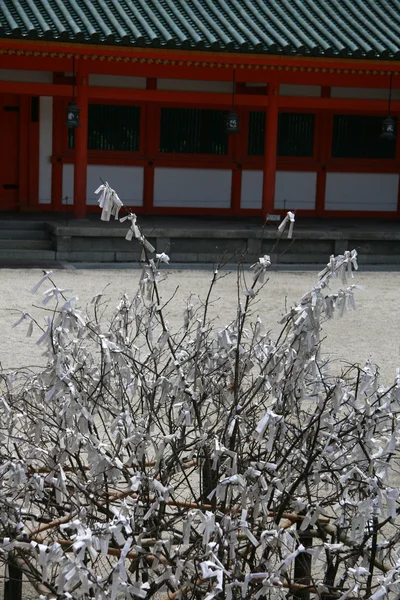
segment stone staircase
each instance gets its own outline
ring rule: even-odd
[[[273,265],[308,264],[325,265],[331,254],[341,254],[346,250],[356,249],[359,254],[360,264],[391,265],[400,265],[400,221],[313,220],[299,219],[295,226],[294,240],[288,240],[284,234],[277,247],[278,232],[276,227],[261,227],[259,220],[232,220],[159,216],[140,216],[140,221],[145,234],[158,253],[166,252],[171,258],[171,266],[185,263],[218,264],[221,259],[228,260],[232,266],[239,260],[252,264],[265,254],[271,255]],[[127,224],[116,221],[105,223],[99,220],[98,216],[81,220],[67,219],[63,216],[50,215],[48,220],[42,221],[44,214],[0,216],[0,268],[18,266],[48,268],[64,268],[66,263],[78,264],[125,263],[139,263],[141,252],[138,242],[126,242]]]
[[[0,221],[0,263],[22,262],[27,263],[54,261],[56,257],[56,254],[50,232],[47,227],[46,223],[40,221],[16,220],[4,219]]]

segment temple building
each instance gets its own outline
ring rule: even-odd
[[[394,0],[4,0],[0,4],[0,211],[69,211],[79,219],[96,209],[97,198],[94,193],[103,178],[118,191],[122,201],[138,213],[261,216],[295,210],[299,215],[321,217],[399,217],[400,133],[396,132],[400,103],[400,4]]]

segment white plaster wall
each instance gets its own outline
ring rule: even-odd
[[[192,91],[205,92],[228,93],[232,93],[232,82],[216,81],[187,80],[175,79],[161,79],[157,79],[157,89],[162,90]]]
[[[389,94],[389,88],[364,88],[342,87],[331,87],[331,97],[335,98],[376,99],[381,99],[388,100]],[[396,89],[392,89],[392,99],[400,99],[400,90]]]
[[[106,74],[89,74],[89,86],[125,88],[146,89],[146,78],[144,77],[125,76]]]
[[[304,85],[280,84],[280,96],[319,97],[321,96],[321,86]]]
[[[39,106],[39,194],[39,204],[51,204],[52,165],[51,163],[52,147],[53,121],[53,97],[40,97]]]
[[[317,174],[313,172],[277,171],[276,174],[274,208],[287,210],[296,209],[314,210],[316,199],[316,188]],[[263,171],[244,170],[242,174],[241,203],[241,208],[261,209],[262,201]]]
[[[291,209],[315,210],[316,194],[317,172],[277,171],[276,175],[275,198],[274,207],[278,209],[293,210]]]
[[[99,196],[94,193],[97,188],[101,185],[100,177],[109,183],[112,188],[116,190],[122,202],[127,205],[134,206],[141,206],[143,202],[143,167],[137,166],[92,165],[88,165],[87,170],[87,205],[97,205]],[[63,204],[73,205],[74,173],[74,165],[68,164],[63,164],[63,179],[62,192]],[[69,198],[65,201],[65,197]]]
[[[141,206],[143,203],[143,182],[144,168],[141,166],[125,166],[103,165],[88,165],[87,170],[87,205],[97,204],[99,196],[93,193],[101,184],[100,177],[110,185],[117,193],[123,203],[129,205]]]
[[[25,82],[52,83],[53,79],[53,73],[50,71],[38,71],[22,70],[0,69],[0,81]]]
[[[63,164],[62,177],[62,204],[66,204],[71,205],[73,204],[74,186],[74,165],[70,164]]]
[[[367,173],[328,173],[326,181],[325,210],[339,210],[344,211],[348,210],[363,211],[393,211],[397,210],[399,175],[395,174]]]
[[[226,208],[230,208],[231,193],[232,171],[227,169],[203,169],[181,168],[161,168],[155,168],[154,185],[154,206],[195,207]]]
[[[261,209],[262,203],[263,171],[259,170],[243,170],[242,174],[241,197],[241,208],[246,209]]]

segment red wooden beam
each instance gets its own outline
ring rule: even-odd
[[[91,73],[146,77],[219,81],[232,82],[232,70],[228,68],[219,68],[203,66],[198,67],[181,65],[171,66],[167,65],[113,62],[89,61],[89,65]],[[346,74],[330,73],[328,69],[321,69],[318,73],[298,70],[295,71],[282,69],[276,71],[280,83],[302,85],[307,85],[349,87],[380,88],[385,89],[389,87],[389,78],[388,74],[376,75],[355,72]],[[252,82],[257,83],[264,83],[269,80],[274,72],[267,71],[261,68],[255,69],[240,69],[236,70],[236,83]],[[392,78],[392,89],[400,88],[400,76]]]
[[[200,67],[203,62],[211,63],[217,67],[218,65],[231,67],[235,65],[244,69],[249,65],[281,68],[316,69],[342,69],[346,72],[364,70],[368,70],[375,74],[396,71],[400,72],[400,61],[334,58],[322,57],[277,56],[262,54],[248,54],[225,52],[217,52],[178,50],[159,48],[141,48],[125,46],[114,46],[90,44],[45,41],[2,39],[0,43],[0,49],[13,50],[17,54],[23,51],[44,52],[48,58],[53,54],[65,54],[65,59],[73,56],[90,58],[95,56],[106,61],[110,58],[117,61],[134,58],[138,60],[152,61],[164,60],[173,61],[178,64],[182,61],[189,61],[194,65],[199,62]]]
[[[86,76],[78,73],[76,78],[77,80],[77,87],[76,102],[80,109],[80,127],[75,128],[75,152],[74,175],[74,216],[77,218],[86,218],[86,193],[87,173],[88,151],[87,147],[88,141],[88,98],[87,89],[88,89]]]
[[[117,88],[97,87],[91,86],[89,89],[89,98],[106,100],[111,99],[125,100],[143,102],[171,103],[176,105],[181,104],[193,104],[198,106],[208,104],[218,105],[226,107],[230,106],[232,101],[231,94],[227,93],[200,92],[155,90],[149,89]],[[266,107],[268,103],[267,96],[255,96],[244,94],[237,94],[235,97],[235,105],[240,106],[257,106]]]
[[[38,119],[36,122],[32,122],[31,118],[31,114],[29,114],[28,141],[29,144],[28,149],[29,154],[28,169],[28,188],[29,204],[30,208],[38,206],[39,198],[39,161],[40,139],[40,133],[39,129],[40,119],[40,101],[38,98]],[[26,98],[30,104],[37,101],[32,98]],[[20,102],[23,102],[22,97]]]
[[[72,60],[67,58],[51,57],[34,56],[32,51],[32,56],[0,54],[2,69],[43,71],[68,72],[72,72]],[[1,41],[0,43],[0,49],[1,47]]]
[[[141,113],[141,141],[142,146],[141,150],[148,159],[144,165],[143,196],[143,209],[145,213],[153,213],[154,183],[154,157],[157,151],[157,141],[160,137],[156,131],[159,117],[156,113],[156,108],[154,104],[150,103],[146,103]],[[146,90],[157,90],[157,80],[154,78],[146,78]]]
[[[329,73],[329,69],[323,69],[316,73],[312,72],[288,71],[284,70],[279,72],[279,80],[281,84],[305,85],[337,87],[349,87],[372,88],[389,89],[389,77],[387,74],[381,75],[375,75],[362,73],[358,73],[355,68],[353,73],[345,74]],[[392,80],[392,88],[396,89],[400,88],[400,77],[396,76]]]
[[[173,65],[164,64],[165,59],[151,58],[151,64],[139,61],[149,59],[142,57],[137,59],[133,54],[136,49],[128,49],[128,56],[110,54],[103,56],[104,52],[97,55],[90,46],[90,54],[73,52],[75,45],[70,44],[68,48],[58,45],[57,49],[66,52],[64,58],[59,58],[59,52],[45,52],[46,56],[39,54],[40,42],[30,42],[28,48],[20,41],[26,52],[32,49],[32,56],[17,54],[21,50],[15,49],[16,54],[5,54],[1,56],[2,68],[44,71],[72,72],[72,55],[76,56],[76,64],[83,63],[91,73],[99,73],[142,77],[226,81],[232,81],[232,64],[219,61],[220,54],[212,54],[212,60],[218,61],[209,66],[210,54],[207,55],[208,61],[192,61],[192,52],[188,53]],[[349,60],[328,59],[337,62],[320,66],[321,59],[302,59],[309,62],[301,66],[295,62],[301,59],[286,57],[287,63],[282,63],[284,57],[263,56],[261,64],[257,64],[251,69],[239,64],[236,73],[236,82],[265,82],[275,73],[268,68],[274,64],[280,83],[304,85],[317,85],[351,87],[387,88],[389,84],[387,72],[399,69],[399,76],[394,77],[392,83],[393,88],[400,88],[400,64],[396,62],[374,61],[367,63]],[[242,60],[251,60],[253,55],[241,55]],[[0,53],[2,47],[10,47],[4,41],[0,41]],[[341,74],[334,71],[339,67],[343,68]],[[96,48],[105,51],[104,46]],[[8,40],[14,44],[16,40]],[[188,60],[191,66],[186,66]],[[132,64],[132,58],[136,61]]]
[[[206,92],[172,91],[162,90],[87,86],[89,99],[108,100],[123,100],[131,102],[150,102],[180,104],[207,105],[216,105],[228,107],[231,101],[230,94]],[[316,110],[320,109],[333,110],[344,110],[370,112],[387,112],[387,100],[307,97],[278,96],[278,102],[279,108],[304,109]],[[63,84],[55,84],[0,81],[0,93],[45,96],[59,96],[70,97],[72,93],[72,86]],[[234,103],[238,106],[267,107],[268,103],[268,95],[236,94]],[[400,100],[392,100],[391,105],[393,112],[400,112]]]
[[[19,95],[51,96],[72,96],[72,86],[68,85],[59,85],[51,83],[14,82],[8,81],[0,81],[0,94],[7,93]]]
[[[21,209],[29,205],[29,168],[30,164],[29,149],[29,139],[31,115],[31,102],[29,97],[22,97],[20,100],[20,111],[19,134],[19,199]],[[8,143],[12,142],[8,139]]]
[[[229,107],[231,103],[231,94],[227,94],[207,92],[165,91],[150,89],[120,88],[88,86],[88,99],[113,100],[124,100],[128,101],[202,105],[203,104],[212,104]],[[19,95],[57,96],[72,97],[72,85],[55,84],[0,81],[0,93],[7,93]],[[255,96],[244,94],[238,94],[235,98],[235,104],[239,106],[267,106],[267,96]]]
[[[321,109],[342,111],[347,110],[361,112],[387,112],[388,100],[365,99],[361,99],[314,97],[301,97],[279,96],[279,108],[291,108],[316,110]],[[391,100],[391,107],[393,112],[400,112],[400,100]]]
[[[275,187],[276,174],[277,154],[278,120],[278,102],[279,86],[277,82],[269,82],[268,89],[268,106],[265,125],[265,137],[264,166],[262,196],[262,213],[263,217],[274,211]]]

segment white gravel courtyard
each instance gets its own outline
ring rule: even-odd
[[[357,311],[347,311],[342,319],[336,317],[323,326],[327,336],[324,348],[333,358],[362,363],[368,358],[379,365],[385,385],[392,382],[400,365],[400,317],[399,313],[400,293],[400,272],[363,272],[362,267],[353,282],[363,286],[365,290],[356,290]],[[39,337],[38,330],[34,331],[32,338],[26,338],[27,322],[12,330],[11,325],[16,321],[21,311],[27,311],[42,321],[46,313],[41,306],[40,292],[33,296],[28,290],[41,278],[42,271],[38,269],[23,269],[19,270],[3,269],[0,273],[1,296],[0,301],[0,320],[3,334],[0,339],[0,358],[3,368],[9,369],[23,366],[43,364],[42,349],[34,343]],[[85,306],[96,293],[105,290],[110,305],[115,305],[123,292],[133,296],[141,273],[138,269],[120,270],[97,270],[54,270],[53,278],[60,288],[73,288],[73,295],[79,296],[81,306]],[[262,291],[257,304],[253,309],[254,316],[260,315],[266,329],[279,332],[278,321],[285,311],[285,305],[290,308],[317,280],[317,267],[314,272],[270,272],[268,284]],[[168,277],[161,287],[163,301],[167,300],[178,286],[177,294],[167,309],[169,324],[173,329],[181,323],[186,298],[193,293],[192,303],[198,297],[205,299],[212,274],[211,270],[164,270]],[[220,325],[224,325],[234,318],[237,300],[236,273],[231,271],[218,283],[212,295],[213,305],[210,310],[210,316],[215,317]],[[47,283],[39,291],[44,291],[50,287]]]

